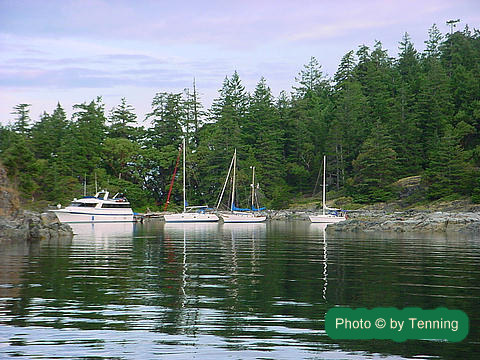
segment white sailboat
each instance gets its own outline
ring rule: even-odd
[[[322,215],[313,215],[309,216],[311,223],[325,223],[327,224],[332,223],[337,223],[346,220],[346,215],[342,214],[340,209],[328,208],[326,204],[326,157],[324,154],[323,169],[323,185],[322,208]],[[327,210],[331,213],[326,213]]]
[[[222,200],[223,196],[230,174],[230,173],[233,168],[231,203],[230,208],[230,212],[224,212],[220,213],[224,223],[257,223],[266,221],[266,216],[260,215],[254,211],[255,189],[255,167],[252,167],[252,182],[251,186],[252,190],[251,199],[251,208],[246,211],[240,211],[235,205],[235,193],[236,171],[236,149],[235,149],[231,164],[228,172],[222,192],[217,205],[217,209],[218,209]]]
[[[206,212],[207,206],[187,206],[186,195],[186,168],[185,164],[186,152],[185,138],[184,137],[182,147],[183,145],[183,212],[181,213],[164,215],[165,222],[184,222],[182,223],[191,222],[215,222],[219,220],[218,216],[215,214]]]

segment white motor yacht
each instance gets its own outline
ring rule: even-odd
[[[116,194],[113,198],[109,198],[109,192],[103,189],[94,196],[86,196],[79,199],[74,199],[70,205],[62,209],[52,210],[56,215],[61,223],[79,223],[102,222],[134,222],[134,215],[130,204],[126,198],[121,194]]]

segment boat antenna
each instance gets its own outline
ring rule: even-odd
[[[86,188],[87,184],[86,179],[86,172],[84,175],[84,196],[86,196]]]

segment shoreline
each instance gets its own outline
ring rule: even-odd
[[[370,209],[364,209],[348,211],[348,220],[337,223],[328,225],[328,230],[350,232],[372,232],[376,231],[405,232],[449,232],[480,233],[480,212],[476,206],[470,209],[454,210],[423,210],[414,209],[393,211],[389,209],[374,210]],[[258,212],[262,215],[267,216],[267,220],[280,221],[310,221],[309,216],[321,212],[310,209],[285,209],[283,210],[269,210]],[[159,218],[163,221],[162,216],[155,216]]]
[[[373,210],[357,210],[348,212],[348,220],[337,223],[328,225],[328,230],[351,232],[368,232],[381,231],[404,232],[458,232],[473,233],[480,232],[480,212],[476,211],[451,211],[417,210],[411,209],[403,211]],[[319,212],[310,210],[273,210],[266,212],[269,219],[274,220],[300,220],[309,221],[308,216]]]
[[[22,213],[14,217],[9,218],[5,217],[0,217],[0,243],[10,241],[37,241],[62,238],[73,238],[73,231],[69,225],[60,223],[54,214],[46,212],[42,213],[38,213],[29,211],[23,211]]]

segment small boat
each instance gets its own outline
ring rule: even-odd
[[[219,221],[218,215],[211,213],[206,213],[207,206],[194,206],[190,207],[184,206],[184,211],[181,213],[172,214],[168,214],[164,215],[165,222],[215,222]]]
[[[251,202],[251,209],[243,209],[235,207],[235,191],[236,169],[236,148],[231,163],[219,201],[217,205],[217,209],[219,208],[225,189],[227,183],[232,169],[233,168],[231,201],[230,212],[221,212],[220,215],[222,218],[224,223],[257,223],[266,221],[266,216],[258,215],[258,211],[263,209],[258,209],[254,207],[255,195],[255,167],[252,167]]]
[[[207,206],[187,206],[186,193],[186,168],[185,164],[186,156],[186,150],[185,137],[182,144],[183,156],[183,213],[170,214],[164,215],[165,222],[215,222],[220,220],[216,214],[207,212],[208,208]],[[167,202],[168,205],[168,199]]]
[[[326,205],[326,156],[324,156],[323,169],[323,185],[322,208],[322,214],[318,215],[313,215],[309,216],[311,223],[323,223],[327,224],[332,223],[336,223],[347,220],[346,215],[339,209],[328,208]],[[325,212],[328,211],[328,213]]]
[[[251,213],[237,212],[232,212],[230,213],[221,213],[220,215],[222,218],[224,223],[257,223],[266,221],[266,216],[262,216]]]
[[[103,189],[94,196],[85,196],[79,199],[75,198],[69,206],[55,210],[49,210],[55,213],[60,222],[65,223],[83,223],[106,222],[134,222],[134,215],[131,206],[127,199],[121,194],[117,193],[113,198],[109,198],[109,192]]]

